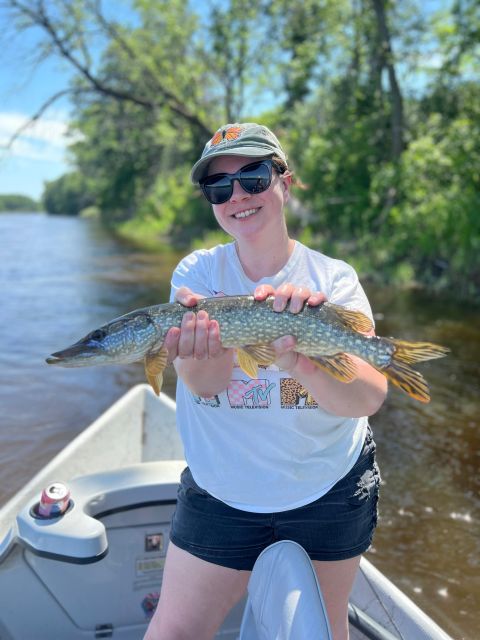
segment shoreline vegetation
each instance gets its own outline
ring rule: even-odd
[[[351,262],[361,276],[394,286],[420,286],[480,304],[480,61],[478,54],[480,7],[478,0],[453,0],[434,10],[420,0],[397,4],[383,0],[306,0],[298,4],[282,0],[210,3],[206,12],[190,3],[168,0],[146,0],[128,5],[134,19],[117,22],[98,4],[78,1],[85,10],[67,11],[59,0],[33,7],[7,0],[14,21],[41,35],[44,50],[72,68],[71,82],[59,95],[68,94],[72,107],[69,154],[71,170],[45,185],[42,201],[47,212],[75,215],[96,212],[103,224],[118,236],[153,251],[160,240],[183,251],[201,240],[207,244],[220,238],[210,208],[189,178],[191,167],[220,124],[254,121],[268,125],[284,142],[291,167],[299,178],[289,222],[294,236],[320,251]]]
[[[357,243],[353,241],[332,240],[321,234],[314,234],[309,226],[302,226],[298,219],[297,206],[294,213],[287,206],[287,214],[292,237],[314,249],[338,259],[347,261],[355,268],[362,282],[374,284],[381,287],[392,286],[402,290],[414,289],[426,291],[434,295],[443,293],[448,287],[448,281],[444,280],[429,283],[416,278],[413,266],[407,261],[396,264],[392,267],[379,270],[376,261],[371,259],[369,255],[363,256],[359,255]],[[218,244],[224,244],[232,241],[231,237],[220,229],[213,229],[205,232],[197,237],[178,243],[158,229],[157,221],[144,221],[140,224],[130,221],[114,225],[103,222],[101,212],[94,207],[89,207],[75,214],[53,213],[46,211],[42,204],[30,199],[23,200],[24,195],[20,201],[33,204],[10,209],[0,206],[0,214],[5,213],[43,213],[47,215],[77,215],[81,218],[95,220],[100,224],[120,242],[130,246],[142,252],[158,254],[173,253],[179,255],[185,254],[196,249],[208,249]],[[449,298],[467,303],[472,306],[480,306],[480,298],[475,295],[466,295],[464,291],[449,290]]]
[[[427,292],[436,296],[448,291],[448,297],[473,306],[480,306],[480,298],[475,289],[473,294],[462,289],[451,289],[448,278],[448,270],[444,277],[427,280],[416,277],[415,268],[407,259],[391,265],[386,259],[382,266],[385,254],[385,247],[378,247],[378,251],[373,255],[368,253],[362,255],[361,250],[362,244],[367,244],[369,240],[337,240],[321,233],[314,233],[308,225],[304,225],[298,214],[298,207],[296,202],[293,207],[287,205],[287,215],[292,233],[292,237],[314,249],[335,258],[347,261],[355,268],[361,281],[384,287],[393,286],[402,290],[418,290]],[[176,238],[163,233],[155,220],[145,221],[138,225],[133,221],[111,225],[106,225],[111,234],[121,242],[148,253],[160,253],[171,252],[181,255],[200,248],[208,249],[218,244],[231,242],[232,238],[221,229],[211,229],[200,233],[197,237],[179,242]],[[102,217],[99,211],[91,208],[80,213],[82,217],[95,218],[101,223]]]
[[[41,203],[28,196],[20,194],[0,194],[0,213],[23,212],[30,212],[28,213],[44,211]]]

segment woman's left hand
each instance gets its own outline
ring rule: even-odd
[[[334,378],[328,373],[317,367],[316,363],[308,357],[295,351],[296,341],[294,336],[287,335],[279,338],[272,343],[277,355],[275,363],[279,368],[286,371],[308,391],[320,407],[332,415],[354,417],[368,416],[376,413],[384,401],[387,389],[386,378],[365,361],[355,356],[351,356],[356,368],[356,378],[347,385]],[[326,296],[320,292],[312,293],[307,287],[297,287],[287,282],[276,290],[268,285],[260,285],[254,292],[255,299],[261,301],[271,294],[275,297],[273,307],[275,311],[283,311],[290,300],[289,312],[299,313],[306,302],[313,307],[326,301]],[[372,329],[371,335],[375,335]]]
[[[298,287],[290,283],[285,283],[276,290],[270,285],[261,285],[255,289],[254,294],[255,299],[259,301],[263,301],[269,296],[274,295],[273,310],[279,312],[283,312],[289,303],[289,312],[294,313],[299,313],[303,308],[305,304],[312,306],[316,306],[327,300],[326,296],[320,292],[313,292],[307,287]],[[275,363],[280,369],[287,370],[292,370],[296,365],[299,358],[309,360],[294,350],[296,345],[296,338],[290,334],[279,338],[272,343],[277,355]]]

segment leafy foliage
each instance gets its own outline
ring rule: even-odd
[[[94,204],[94,198],[88,191],[86,180],[83,174],[78,171],[65,174],[56,180],[52,181],[46,182],[42,199],[43,205],[46,211],[52,214],[77,215],[84,209]]]
[[[478,87],[480,14],[476,0],[457,0],[437,13],[425,11],[419,0],[392,3],[388,0],[306,0],[300,4],[282,0],[214,1],[198,7],[180,0],[132,0],[130,22],[102,14],[102,3],[89,0],[53,0],[39,12],[11,0],[9,4],[24,28],[42,28],[46,36],[42,56],[53,50],[77,70],[70,89],[75,108],[73,127],[82,136],[71,148],[77,170],[46,186],[44,202],[49,210],[75,213],[89,204],[98,207],[106,224],[137,240],[148,237],[150,243],[162,238],[183,246],[203,236],[215,238],[213,215],[189,179],[189,170],[211,133],[224,122],[258,119],[274,129],[287,147],[291,164],[307,188],[297,192],[297,207],[288,214],[298,235],[321,249],[352,261],[365,276],[405,284],[415,282],[472,295],[480,293],[480,176],[480,91]],[[90,55],[90,34],[99,34],[103,44],[101,56]]]

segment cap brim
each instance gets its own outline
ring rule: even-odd
[[[206,174],[208,166],[213,159],[222,156],[238,156],[260,158],[265,158],[272,157],[277,152],[274,150],[260,149],[257,147],[246,146],[244,147],[237,147],[229,149],[222,149],[209,154],[196,162],[191,171],[191,179],[192,183],[197,184]]]

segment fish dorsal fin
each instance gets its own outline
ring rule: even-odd
[[[331,356],[327,356],[312,358],[309,359],[319,368],[323,370],[333,377],[343,382],[348,383],[353,381],[356,377],[356,368],[354,364],[347,354],[342,353]]]
[[[168,350],[162,346],[161,348],[147,353],[144,359],[145,372],[148,383],[151,385],[155,393],[159,396],[163,382],[163,373],[168,363]]]
[[[258,377],[258,363],[248,352],[243,349],[237,349],[238,363],[240,367],[250,378],[255,379]]]
[[[328,305],[339,317],[345,325],[354,330],[364,333],[371,331],[373,328],[373,324],[369,317],[361,312],[347,309],[342,306],[330,303]]]

